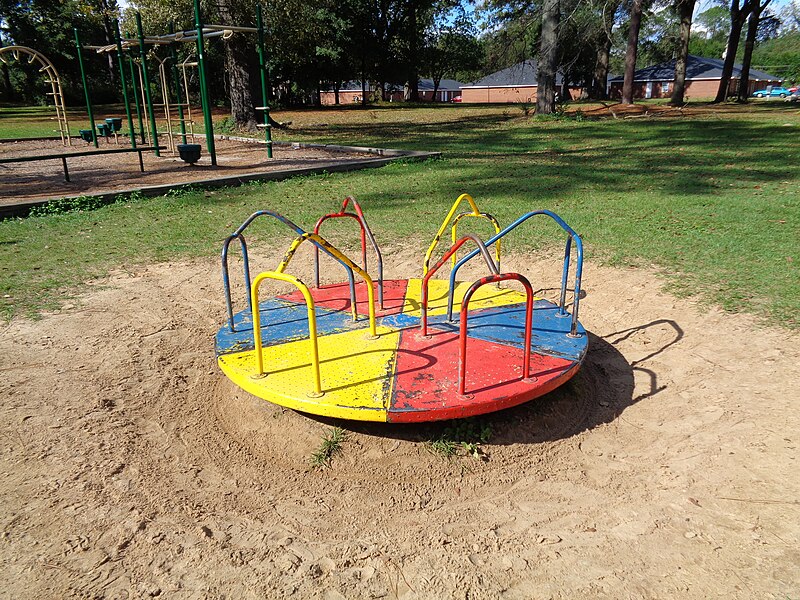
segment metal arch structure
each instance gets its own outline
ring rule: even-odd
[[[257,33],[257,51],[261,84],[262,105],[254,108],[263,116],[263,123],[256,125],[264,131],[265,144],[268,158],[273,158],[272,137],[268,102],[268,80],[266,50],[266,31],[260,2],[256,3],[256,27],[210,24],[204,23],[199,0],[194,0],[194,28],[175,32],[171,24],[169,34],[155,35],[144,35],[139,11],[134,13],[137,33],[135,37],[122,38],[116,22],[115,43],[103,45],[90,45],[82,46],[76,29],[76,44],[80,60],[82,48],[100,53],[116,53],[118,57],[120,74],[131,135],[131,144],[135,147],[133,125],[127,95],[123,56],[128,54],[134,96],[137,106],[140,134],[144,139],[144,128],[141,121],[141,114],[135,89],[136,85],[133,63],[130,59],[131,54],[138,54],[141,77],[141,92],[144,97],[143,106],[150,124],[151,141],[156,148],[158,133],[147,68],[147,47],[166,47],[171,55],[163,60],[159,59],[161,80],[161,87],[168,124],[170,140],[173,136],[169,116],[170,104],[168,100],[169,90],[166,82],[165,61],[171,61],[177,99],[176,104],[183,142],[186,143],[185,119],[182,110],[186,106],[190,114],[188,120],[191,124],[191,110],[187,92],[187,100],[184,105],[180,99],[177,68],[178,64],[173,44],[184,42],[196,43],[196,65],[181,63],[182,67],[190,66],[198,66],[200,86],[200,104],[202,109],[206,143],[212,166],[216,166],[217,162],[206,59],[205,43],[207,39],[218,37],[226,40],[236,33]],[[87,94],[87,109],[91,116],[91,103]]]
[[[62,144],[71,145],[70,135],[60,76],[52,62],[42,53],[32,48],[25,46],[12,45],[0,48],[0,62],[8,64],[6,58],[9,54],[13,60],[20,61],[20,55],[25,55],[29,57],[26,63],[31,64],[36,60],[41,66],[38,71],[43,74],[50,85],[52,91],[45,93],[53,98]]]
[[[377,307],[373,280],[366,271],[365,244],[361,247],[364,269],[316,233],[308,233],[278,213],[264,209],[251,215],[223,243],[222,262],[228,320],[216,334],[217,365],[236,386],[264,400],[295,410],[330,417],[379,422],[410,423],[468,417],[513,407],[552,391],[577,373],[588,351],[589,335],[577,320],[568,319],[563,295],[559,304],[535,296],[530,280],[518,273],[502,273],[488,250],[504,235],[533,215],[549,215],[570,234],[566,256],[574,243],[578,254],[576,276],[579,281],[582,246],[579,236],[557,215],[548,211],[531,211],[485,242],[475,235],[462,236],[420,279],[384,280],[385,304]],[[259,216],[273,217],[299,234],[276,270],[262,272],[251,281],[247,246],[242,233]],[[310,287],[286,271],[297,247],[308,240],[347,268],[349,282]],[[432,278],[470,240],[478,247],[457,263],[457,268],[474,254],[482,256],[490,273],[474,282]],[[233,314],[227,263],[228,246],[237,239],[242,247],[245,282],[249,292],[249,307]],[[295,290],[270,297],[261,296],[259,286],[270,279],[293,285]],[[316,230],[326,217],[360,217],[362,239],[370,237],[362,211],[346,212],[347,199],[340,212],[319,219]],[[458,207],[457,202],[437,235],[437,242]],[[496,284],[512,281],[523,287],[523,292]],[[575,318],[580,287],[578,280],[572,311]],[[351,273],[356,272],[365,280],[354,286]],[[455,303],[457,319],[451,318]]]

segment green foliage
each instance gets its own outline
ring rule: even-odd
[[[61,215],[76,212],[92,211],[111,204],[116,204],[136,202],[141,201],[144,197],[140,192],[135,191],[129,194],[120,194],[111,199],[95,196],[83,195],[75,197],[69,197],[53,200],[41,205],[33,207],[28,215],[31,217],[41,217],[53,215]],[[172,196],[182,193],[178,188],[170,191],[167,195]]]
[[[753,67],[770,73],[795,83],[800,82],[800,31],[790,31],[782,36],[769,40],[757,46],[753,53],[752,63]]]
[[[84,100],[74,39],[73,27],[78,29],[84,44],[104,42],[110,32],[111,23],[118,15],[116,0],[62,0],[58,2],[45,2],[38,0],[0,0],[0,41],[4,46],[19,45],[31,47],[45,54],[60,73],[67,104],[80,103]],[[2,69],[3,76],[0,80],[0,100],[33,104],[44,104],[46,99],[45,93],[50,91],[41,73],[24,61],[11,61]],[[115,97],[112,72],[116,66],[111,67],[92,52],[86,52],[85,57],[94,101],[107,102]],[[7,89],[4,81],[6,72],[12,88]]]
[[[347,438],[347,432],[339,427],[333,427],[324,434],[320,445],[312,454],[309,460],[312,467],[319,469],[329,467],[333,457],[342,452],[342,444]]]
[[[750,312],[788,327],[800,327],[800,258],[796,252],[799,216],[800,154],[796,141],[800,118],[796,106],[774,102],[745,107],[690,105],[681,118],[614,119],[598,104],[579,104],[584,118],[524,119],[515,107],[465,105],[424,108],[400,104],[367,110],[296,111],[276,114],[276,119],[295,121],[291,132],[276,131],[276,139],[380,146],[391,138],[393,147],[446,151],[441,161],[401,163],[367,171],[295,179],[209,192],[192,191],[65,214],[0,222],[0,296],[12,296],[0,304],[0,318],[29,315],[57,306],[64,290],[74,294],[86,280],[98,278],[119,267],[218,255],[220,241],[253,211],[271,206],[301,225],[314,225],[326,205],[335,208],[348,193],[358,197],[380,244],[400,244],[421,254],[458,193],[469,192],[504,224],[537,207],[560,213],[584,238],[588,258],[596,262],[654,267],[674,290],[727,310]],[[509,237],[510,250],[553,249],[561,238],[551,227],[532,220],[518,235]],[[290,237],[266,221],[259,228],[252,247],[264,244],[278,250]]]
[[[438,437],[427,442],[427,447],[430,452],[445,458],[452,458],[456,456],[470,456],[476,459],[483,460],[487,457],[480,446],[489,442],[492,435],[492,426],[474,418],[459,420],[451,421]]]

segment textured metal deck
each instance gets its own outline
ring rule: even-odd
[[[251,314],[247,310],[234,315],[235,333],[225,324],[216,335],[216,350],[219,366],[232,381],[252,394],[279,405],[314,414],[358,420],[401,422],[416,422],[457,418],[491,412],[523,403],[559,387],[576,373],[587,352],[588,336],[580,325],[577,338],[568,336],[572,319],[558,314],[558,307],[547,300],[536,299],[533,314],[531,377],[523,380],[525,295],[518,291],[488,286],[480,287],[471,300],[467,333],[466,395],[458,394],[459,358],[459,304],[470,283],[456,285],[453,322],[446,322],[447,280],[430,280],[428,320],[429,337],[421,336],[419,303],[421,284],[420,279],[385,281],[384,309],[377,311],[377,339],[370,339],[367,318],[367,289],[362,282],[355,287],[359,321],[352,322],[348,284],[340,284],[311,289],[317,320],[322,396],[315,395],[305,299],[298,292],[260,302],[259,309],[262,326],[262,348],[265,376],[257,376]]]

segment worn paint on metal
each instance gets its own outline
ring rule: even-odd
[[[445,317],[448,281],[431,280],[432,315],[430,319],[430,339],[420,336],[419,302],[420,280],[386,282],[387,303],[377,328],[378,339],[368,339],[367,305],[370,299],[365,282],[355,286],[360,319],[353,323],[349,317],[349,291],[347,283],[310,290],[317,323],[322,396],[313,398],[314,388],[306,302],[301,291],[259,302],[262,330],[264,377],[255,377],[257,366],[252,344],[252,322],[247,309],[234,316],[236,334],[225,324],[217,335],[218,362],[223,371],[241,388],[270,402],[309,413],[355,420],[413,422],[455,418],[490,412],[526,402],[557,387],[576,373],[587,349],[588,336],[569,339],[570,319],[557,316],[558,306],[540,299],[535,303],[532,334],[531,374],[537,381],[522,381],[525,294],[515,290],[499,290],[491,286],[479,287],[470,302],[467,333],[469,366],[465,382],[467,396],[458,396],[459,312],[450,324]],[[470,282],[456,284],[457,310]]]
[[[262,326],[262,346],[271,346],[308,337],[307,311],[301,292],[297,291],[299,298],[289,301],[277,298],[272,298],[260,301],[259,310]],[[235,332],[227,327],[220,329],[216,337],[216,351],[217,355],[253,349],[253,325],[250,311],[242,311],[234,316]],[[348,313],[316,306],[317,334],[323,336],[350,330],[352,322]],[[349,295],[345,284],[345,293]]]
[[[571,329],[571,320],[559,315],[559,306],[546,300],[539,299],[534,302],[533,321],[531,347],[535,352],[574,361],[582,361],[588,346],[588,340],[582,325],[578,326],[579,337],[572,337],[568,335]],[[489,342],[523,348],[524,344],[524,332],[525,308],[523,304],[501,307],[492,307],[475,311],[469,310],[468,333],[469,338],[481,339]],[[429,328],[435,331],[459,332],[460,315],[456,315],[453,322],[447,322],[445,315],[440,315],[429,321]]]
[[[304,233],[297,238],[292,243],[284,258],[276,269],[276,273],[283,273],[300,245],[307,240],[311,241],[327,252],[337,260],[351,270],[359,274],[366,284],[366,289],[368,296],[368,304],[371,335],[376,336],[375,307],[375,293],[372,279],[363,269],[354,263],[345,255],[321,237],[315,234],[308,233]],[[354,322],[357,319],[356,306],[352,306],[351,310]],[[352,289],[354,297],[356,290]],[[352,284],[351,288],[355,288]]]
[[[458,378],[459,337],[457,333],[439,332],[428,338],[423,337],[418,329],[402,331],[397,359],[394,393],[389,411],[389,422],[415,422],[459,418],[496,411],[523,403],[550,391],[571,377],[579,366],[575,362],[533,353],[531,361],[531,375],[537,378],[535,382],[522,380],[523,351],[519,348],[495,344],[481,340],[469,339],[470,360],[483,368],[468,371],[466,381],[467,397],[458,394]]]
[[[480,279],[472,284],[463,298],[460,314],[459,342],[460,346],[459,363],[459,394],[465,395],[466,377],[468,310],[471,297],[480,289],[488,284],[511,280],[521,283],[524,287],[526,294],[523,353],[521,377],[527,380],[530,376],[529,370],[533,304],[533,289],[528,279],[517,273],[507,273],[505,274],[493,274]]]
[[[218,357],[219,366],[233,382],[247,391],[268,401],[297,410],[326,416],[359,420],[386,421],[400,332],[380,326],[377,339],[367,339],[364,329],[319,338],[319,350],[322,378],[322,397],[311,397],[314,392],[312,367],[309,357],[311,351],[309,339],[293,341],[280,345],[262,349],[266,376],[253,378],[256,368],[256,353],[252,350]]]
[[[310,290],[316,306],[337,311],[351,311],[351,304],[349,286],[345,283],[317,287]],[[376,308],[376,316],[381,317],[402,312],[406,305],[407,280],[386,280],[384,284],[384,306]],[[356,286],[356,299],[358,315],[363,317],[369,315],[369,299],[365,284],[359,282]],[[302,294],[298,291],[277,297],[295,302],[302,302]]]
[[[512,289],[502,289],[495,287],[483,287],[476,292],[471,301],[472,310],[494,306],[503,306],[525,302],[525,293]],[[445,280],[431,279],[429,283],[428,300],[428,315],[432,316],[446,313],[448,300],[449,282]],[[407,296],[407,305],[411,310],[405,310],[404,314],[417,317],[421,315],[420,308],[421,288],[422,279],[412,279],[408,281]],[[454,293],[454,313],[460,312],[461,300],[473,282],[456,282]]]

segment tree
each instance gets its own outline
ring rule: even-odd
[[[672,105],[682,105],[684,101],[686,71],[692,19],[695,4],[695,0],[677,0],[676,5],[680,20],[680,43],[676,60],[674,86],[670,101]]]
[[[613,30],[616,14],[621,5],[622,0],[613,0],[609,2],[601,4],[599,22],[601,26],[595,52],[595,64],[591,97],[598,99],[606,99],[606,94],[611,48],[614,40],[613,35]]]
[[[558,29],[560,18],[560,0],[544,0],[542,11],[542,23],[540,41],[540,48],[537,66],[537,80],[536,113],[541,115],[554,113],[555,107],[556,77],[558,53]]]
[[[717,94],[714,101],[716,103],[723,102],[727,97],[734,64],[743,26],[754,5],[759,0],[744,0],[744,2],[740,7],[739,0],[731,0],[730,21],[731,25],[726,50],[722,73]]]
[[[689,53],[694,55],[718,59],[724,56],[730,24],[730,14],[727,6],[717,5],[709,8],[697,16],[693,33],[690,40]]]
[[[755,0],[755,4],[749,17],[748,28],[746,38],[738,89],[738,102],[747,102],[749,95],[749,76],[752,57],[761,18],[763,12],[772,0],[765,0],[762,4],[759,0]]]
[[[779,76],[795,83],[800,82],[800,30],[790,30],[775,38],[765,41],[756,46],[753,52],[752,62],[757,68]]]
[[[625,68],[622,92],[622,104],[633,104],[633,91],[634,75],[636,68],[637,53],[643,6],[643,0],[634,0],[632,5],[627,46],[625,57]]]
[[[476,36],[475,27],[463,12],[463,8],[459,6],[459,12],[454,15],[451,11],[443,12],[437,16],[434,22],[429,28],[426,39],[422,72],[432,79],[434,85],[433,96],[434,101],[442,78],[449,77],[456,78],[459,73],[474,71],[481,66],[483,49]]]

